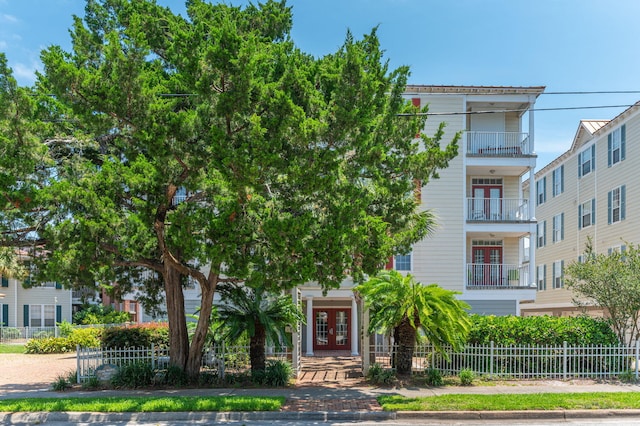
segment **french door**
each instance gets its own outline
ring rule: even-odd
[[[502,247],[482,246],[478,246],[472,248],[473,254],[473,276],[472,274],[473,285],[494,286],[498,286],[502,284]]]
[[[351,309],[314,309],[314,337],[313,350],[348,350],[350,347],[350,321]]]
[[[473,186],[473,219],[480,220],[501,220],[502,216],[502,186],[494,186],[485,185],[481,186]]]

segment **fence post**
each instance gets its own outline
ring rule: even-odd
[[[492,378],[493,377],[494,357],[494,341],[491,341],[490,344],[490,360],[489,373],[489,377]]]
[[[225,377],[225,367],[226,363],[225,354],[225,342],[223,341],[221,345],[221,353],[220,372],[220,377],[223,378]]]
[[[76,379],[77,383],[81,383],[80,379],[81,373],[80,369],[81,371],[80,350],[80,346],[78,343],[76,346]]]
[[[156,358],[155,347],[154,343],[151,343],[151,365],[153,370],[155,370],[156,366]]]
[[[566,380],[567,376],[567,358],[568,354],[567,341],[563,341],[563,380]]]
[[[638,363],[640,360],[640,340],[636,340],[636,360],[635,364],[636,370],[636,381],[638,381]]]

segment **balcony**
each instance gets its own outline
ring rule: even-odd
[[[473,222],[525,222],[530,220],[528,204],[527,200],[500,198],[467,198],[466,220]]]
[[[502,289],[527,289],[531,288],[529,282],[529,274],[528,267],[510,264],[467,264],[467,279],[466,288],[470,290],[477,289],[485,290]]]
[[[490,157],[524,157],[532,155],[533,150],[529,140],[528,133],[514,132],[497,132],[475,131],[466,132],[467,156]]]

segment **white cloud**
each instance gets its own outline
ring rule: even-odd
[[[14,75],[16,79],[21,84],[31,84],[35,82],[35,73],[38,68],[37,62],[30,65],[26,65],[22,63],[18,63],[12,67]]]
[[[13,15],[7,14],[3,14],[1,15],[0,16],[0,21],[12,23],[16,23],[19,22],[19,19]]]
[[[2,40],[0,40],[0,50],[6,50],[8,46],[8,43],[6,41]]]

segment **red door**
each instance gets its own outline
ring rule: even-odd
[[[502,284],[502,247],[478,246],[473,248],[473,269],[472,284],[474,285],[497,286]]]
[[[473,214],[472,219],[481,220],[500,220],[502,215],[501,213],[502,208],[501,204],[502,194],[502,186],[483,185],[481,186],[473,186]]]
[[[351,309],[314,309],[314,339],[313,350],[348,350],[350,347],[350,319]]]

